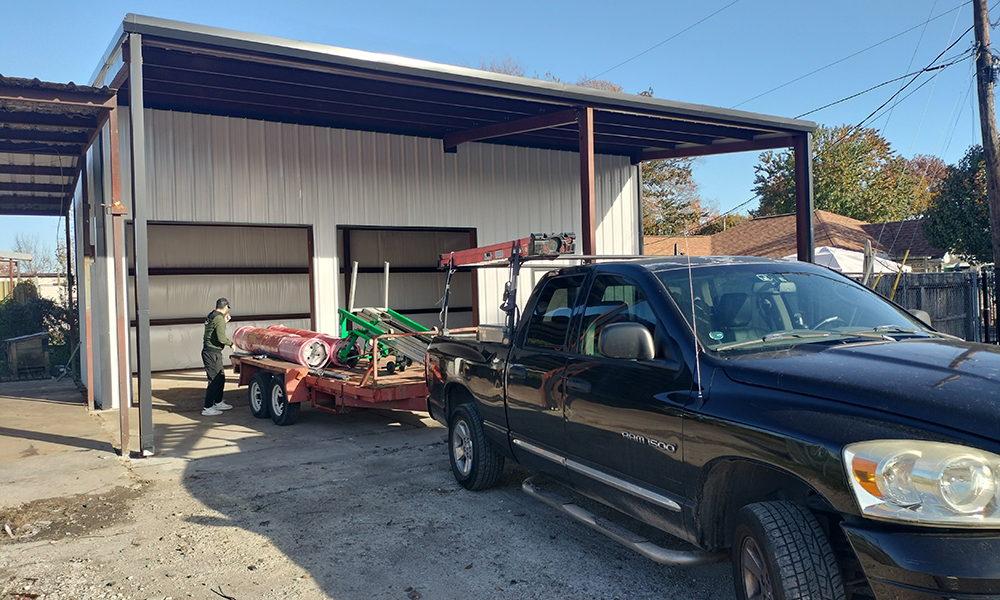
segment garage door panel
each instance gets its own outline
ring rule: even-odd
[[[179,325],[152,326],[150,330],[151,354],[151,371],[179,370],[202,366],[201,352],[203,344],[204,324],[186,324]],[[238,327],[246,325],[263,328],[270,325],[279,324],[289,327],[309,329],[309,319],[292,319],[290,320],[272,320],[241,322],[230,322],[227,326],[227,334],[231,337]],[[131,370],[136,370],[135,339],[135,329],[133,326],[130,330]],[[231,352],[228,348],[223,351],[225,361],[228,366]]]
[[[389,280],[389,308],[399,311],[410,309],[427,309],[435,306],[443,295],[446,281],[446,273],[391,273]],[[357,278],[357,291],[355,297],[355,307],[375,306],[380,307],[384,304],[384,274],[359,274]],[[471,273],[461,272],[454,275],[452,281],[452,292],[450,302],[453,306],[472,306],[471,281]]]
[[[381,230],[367,230],[362,229],[349,231],[351,261],[358,261],[360,267],[382,267],[387,260],[391,267],[436,267],[440,253],[470,248],[470,233],[466,231]]]
[[[309,288],[309,277],[305,274],[287,275],[184,275],[150,276],[149,283],[150,316],[152,320],[202,317],[213,309],[218,298],[223,296],[229,300],[234,315],[256,315],[301,314],[310,313]],[[135,320],[134,285],[130,280],[129,299],[130,318]]]
[[[199,269],[218,268],[309,268],[308,230],[303,227],[222,226],[218,225],[187,225],[151,223],[148,228],[149,268],[195,268]],[[130,225],[127,231],[127,247],[132,248]],[[130,260],[130,266],[134,266],[134,262]]]

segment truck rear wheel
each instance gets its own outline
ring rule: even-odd
[[[271,419],[277,425],[282,426],[294,424],[297,419],[301,408],[299,403],[289,403],[286,396],[284,383],[281,377],[272,377],[269,388],[268,396],[269,400],[269,408]]]
[[[503,475],[504,457],[494,450],[486,438],[482,420],[475,405],[470,402],[459,406],[452,415],[449,421],[449,455],[453,474],[460,485],[469,490],[477,491],[494,486]]]
[[[269,417],[269,409],[268,394],[270,386],[271,375],[262,371],[258,371],[252,375],[248,384],[248,403],[254,417],[263,419]]]
[[[832,548],[822,527],[809,510],[795,503],[781,501],[756,503],[745,506],[738,512],[738,523],[731,552],[737,600],[843,600],[845,596],[841,574]]]

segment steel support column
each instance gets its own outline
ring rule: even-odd
[[[810,133],[803,133],[795,138],[793,147],[794,155],[795,183],[797,257],[799,261],[808,262],[815,262],[814,234],[813,225],[814,218],[813,201],[813,183],[811,158],[812,142]]]
[[[111,206],[113,237],[113,260],[116,284],[115,291],[117,343],[118,358],[119,390],[120,447],[122,456],[129,456],[130,440],[130,395],[132,380],[128,347],[129,323],[127,312],[127,282],[128,272],[125,260],[124,225],[123,215],[127,214],[127,209],[121,202],[119,135],[117,106],[111,110],[108,127],[109,162],[111,189]]]
[[[133,253],[135,264],[136,344],[138,380],[137,392],[139,408],[139,420],[140,456],[149,456],[155,452],[152,419],[149,294],[146,173],[141,34],[131,33],[128,40],[130,138],[133,232]]]
[[[81,349],[81,370],[86,373],[86,382],[88,410],[95,411],[93,343],[93,332],[91,312],[91,270],[93,262],[92,252],[88,252],[87,245],[91,237],[88,232],[90,221],[89,213],[90,207],[90,179],[87,152],[82,155],[80,165],[81,173],[81,191],[80,214],[75,215],[80,225],[80,242],[82,250],[78,257],[82,264],[82,268],[78,270],[78,278],[81,287],[78,291],[78,301],[83,303],[83,316],[82,331],[86,331],[85,336],[81,333],[81,340],[86,339],[86,347]]]
[[[580,174],[581,190],[581,208],[582,220],[581,227],[582,251],[584,255],[596,255],[596,204],[594,138],[594,112],[592,107],[581,107],[576,110],[579,129]]]

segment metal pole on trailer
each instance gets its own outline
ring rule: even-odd
[[[387,260],[384,263],[384,302],[383,306],[384,310],[389,310],[389,274],[390,264]]]
[[[355,306],[356,283],[359,265],[358,266],[358,261],[353,261],[350,293],[348,305],[348,312],[353,314]]]

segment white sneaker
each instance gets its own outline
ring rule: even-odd
[[[212,408],[222,411],[229,410],[233,408],[233,406],[229,404],[224,401],[221,401],[214,404]]]
[[[215,416],[223,414],[222,411],[213,406],[214,407],[204,408],[201,414],[204,416]]]

